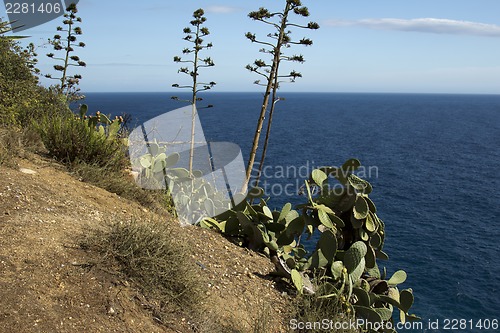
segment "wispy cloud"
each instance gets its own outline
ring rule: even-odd
[[[387,30],[406,31],[441,34],[468,35],[495,37],[500,38],[500,25],[473,22],[434,18],[399,19],[393,18],[382,18],[378,19],[365,19],[349,21],[350,20],[328,20],[325,25],[334,26],[359,26],[374,29]]]
[[[209,13],[223,14],[227,14],[235,12],[242,10],[241,9],[237,7],[229,6],[217,5],[214,5],[206,7],[205,11]]]
[[[157,12],[162,11],[168,11],[172,10],[172,6],[168,5],[154,5],[146,7],[145,7],[140,10],[149,11]]]
[[[94,66],[99,67],[165,67],[168,65],[162,64],[157,64],[129,63],[95,63],[93,64],[87,64],[87,66],[94,67]]]

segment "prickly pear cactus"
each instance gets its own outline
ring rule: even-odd
[[[340,167],[325,167],[314,170],[304,185],[304,191],[307,195],[307,201],[293,209],[291,204],[285,204],[281,211],[271,211],[263,197],[263,189],[252,189],[247,199],[234,209],[215,218],[202,222],[202,226],[216,229],[238,241],[240,245],[267,254],[276,267],[276,273],[289,280],[291,285],[300,293],[315,293],[311,280],[320,278],[324,283],[320,286],[329,291],[327,295],[322,297],[334,298],[348,313],[352,312],[358,317],[373,323],[392,322],[394,308],[400,309],[400,321],[418,320],[418,317],[409,313],[413,300],[413,293],[411,289],[398,290],[398,286],[406,281],[406,272],[398,271],[390,278],[386,280],[385,268],[382,273],[378,267],[378,260],[388,260],[388,256],[383,250],[385,239],[385,223],[377,216],[377,208],[369,196],[373,189],[370,183],[357,176],[355,172],[361,165],[357,159],[350,159]],[[304,238],[319,234],[315,249],[310,254],[300,242]],[[336,182],[335,186],[329,185],[332,180]],[[256,204],[250,204],[256,200],[261,200]]]
[[[86,123],[91,129],[95,129],[98,134],[105,140],[114,140],[118,138],[119,133],[122,128],[122,125],[124,121],[123,117],[116,117],[112,120],[107,116],[98,111],[96,112],[95,116],[87,116],[88,106],[85,104],[81,104],[79,111],[79,119]]]

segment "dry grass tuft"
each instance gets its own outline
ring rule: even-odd
[[[161,208],[173,213],[173,206],[169,197],[164,191],[150,191],[140,188],[134,181],[131,175],[128,175],[125,170],[119,171],[112,170],[105,167],[83,163],[71,165],[70,169],[73,174],[82,181],[89,183],[125,198],[136,202],[143,206],[153,210]]]
[[[320,297],[324,295],[331,294],[332,291],[325,285],[320,285],[316,288],[317,293],[313,295],[299,295],[294,302],[296,306],[293,318],[298,322],[316,323],[320,323],[325,319],[334,322],[344,322],[349,323],[355,321],[355,318],[351,315],[346,314],[341,305],[340,301],[336,297],[322,298]],[[359,333],[359,330],[349,329],[341,329],[334,332],[343,333]],[[319,330],[314,329],[310,330],[296,330],[293,332],[325,332],[324,330],[318,329]]]
[[[16,157],[29,158],[29,153],[43,151],[44,147],[38,134],[32,130],[26,129],[19,129],[3,127],[0,127],[0,165],[11,167],[15,167],[16,165],[15,161]]]
[[[168,313],[180,311],[196,316],[196,312],[204,297],[201,291],[201,286],[195,265],[189,258],[186,248],[174,239],[167,223],[154,221],[130,221],[128,222],[115,222],[108,231],[96,231],[85,237],[81,244],[84,249],[97,251],[101,258],[99,265],[109,269],[114,266],[122,276],[140,290],[149,302],[148,307],[158,321],[163,321]]]

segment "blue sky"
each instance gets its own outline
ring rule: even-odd
[[[479,93],[500,94],[500,0],[303,0],[303,4],[310,8],[310,19],[319,23],[321,27],[318,31],[296,30],[293,35],[299,38],[306,36],[314,40],[312,47],[295,46],[289,53],[302,53],[307,61],[303,64],[296,64],[292,67],[304,75],[295,83],[282,85],[282,91],[345,92]],[[172,91],[171,83],[186,83],[186,77],[176,72],[179,66],[171,60],[187,45],[182,39],[182,29],[187,26],[195,9],[204,7],[211,35],[207,39],[215,46],[204,54],[214,59],[217,67],[206,69],[201,75],[201,79],[218,82],[215,91],[261,91],[253,83],[258,77],[244,69],[245,65],[262,56],[258,51],[259,47],[245,39],[244,34],[250,30],[262,38],[270,31],[268,27],[247,17],[248,12],[263,6],[275,11],[283,8],[284,1],[269,0],[265,1],[222,0],[210,1],[193,0],[177,1],[146,0],[142,1],[92,0],[80,0],[78,13],[83,18],[81,39],[88,46],[77,54],[89,65],[80,71],[83,76],[81,87],[83,92]],[[52,36],[61,19],[57,19],[24,32],[32,36],[31,40],[39,46]],[[40,46],[40,68],[45,73],[50,72],[52,63],[44,54],[51,51]],[[5,17],[5,9],[0,4],[0,16]],[[299,18],[298,23],[307,22]]]

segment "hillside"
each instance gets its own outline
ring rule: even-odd
[[[150,211],[135,203],[81,181],[66,172],[64,167],[34,154],[29,159],[21,159],[10,167],[0,166],[0,326],[0,332],[260,332],[281,332],[286,330],[288,296],[283,296],[273,280],[266,275],[274,268],[267,258],[234,245],[216,233],[196,227],[181,227],[164,213]],[[175,307],[160,319],[155,313],[155,300],[143,294],[135,281],[127,278],[111,258],[103,258],[98,252],[82,248],[81,243],[85,235],[105,233],[114,223],[149,223],[157,220],[165,224],[170,233],[187,251],[189,269],[195,272],[201,289],[198,315]]]

